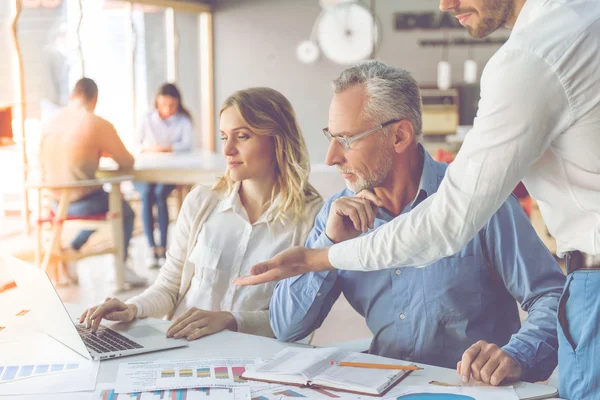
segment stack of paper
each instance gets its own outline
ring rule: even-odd
[[[45,334],[41,334],[28,337],[21,341],[6,343],[0,343],[0,395],[13,395],[63,393],[94,390],[99,368],[99,362],[88,360]]]
[[[108,385],[99,385],[92,397],[83,397],[80,399],[101,400],[162,400],[166,399],[173,400],[231,400],[250,400],[251,398],[249,386],[243,386],[232,388],[203,388],[181,389],[123,394],[118,394],[114,386]]]

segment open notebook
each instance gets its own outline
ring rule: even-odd
[[[255,369],[245,371],[241,378],[252,380],[274,383],[280,383],[299,386],[317,387],[376,396],[381,396],[412,371],[373,369],[330,365],[330,361],[396,364],[401,365],[407,365],[400,361],[372,355],[350,352],[335,348],[310,349],[298,348],[288,348],[279,352],[275,356],[261,364],[257,365]]]

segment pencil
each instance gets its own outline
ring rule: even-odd
[[[448,387],[460,387],[460,385],[456,385],[443,382],[437,381],[430,381],[429,384],[434,385]]]
[[[351,362],[346,362],[330,361],[330,365],[342,366],[355,367],[367,368],[380,369],[388,369],[401,370],[414,371],[424,369],[413,365],[407,366],[402,365],[380,364],[365,363]]]

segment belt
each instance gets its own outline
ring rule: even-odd
[[[600,270],[600,266],[596,265],[590,266],[586,265],[584,255],[579,251],[570,251],[565,254],[565,266],[568,274],[578,271],[585,270]]]

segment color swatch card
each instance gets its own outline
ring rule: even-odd
[[[70,372],[81,368],[83,364],[75,363],[63,364],[65,363],[48,364],[42,363],[42,364],[4,365],[0,365],[0,384],[12,382],[17,380],[39,376],[52,373],[65,372]]]
[[[80,383],[84,381],[89,383],[94,387],[99,365],[98,361],[88,360],[46,334],[36,334],[19,341],[0,343],[0,394],[7,394],[15,392],[17,386],[26,389],[28,393],[38,387],[38,383],[48,389],[47,382],[43,377],[49,376],[62,375],[79,376],[77,387],[81,387]],[[19,386],[15,384],[22,380],[31,381]],[[55,387],[60,390],[68,389],[65,386]]]
[[[96,361],[92,362],[78,364],[77,368],[65,369],[61,372],[35,374],[35,371],[38,366],[34,366],[33,370],[33,374],[30,379],[15,379],[11,381],[6,381],[0,385],[0,396],[33,395],[46,395],[60,393],[62,399],[64,393],[87,391],[94,391],[96,384],[100,363]],[[32,369],[26,366],[22,366],[16,373],[17,378],[21,372],[26,373]],[[82,400],[87,398],[79,393],[78,400]],[[44,398],[54,398],[51,395]],[[53,368],[50,364],[49,371]],[[60,364],[52,364],[57,366]]]
[[[252,367],[261,360],[234,358],[217,358],[213,359],[203,359],[172,361],[155,361],[122,363],[119,367],[115,390],[117,394],[202,387],[206,388],[213,387],[232,388],[242,386],[248,386],[248,382],[240,378],[247,368]]]

